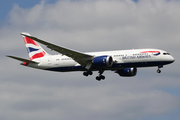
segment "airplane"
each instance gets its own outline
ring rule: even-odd
[[[175,60],[168,52],[158,49],[139,49],[123,50],[109,51],[93,52],[89,52],[85,53],[74,50],[53,44],[42,40],[32,36],[29,33],[23,32],[21,34],[23,37],[30,59],[30,60],[18,57],[12,56],[6,56],[20,61],[22,61],[21,65],[25,66],[39,69],[60,72],[81,71],[82,71],[84,76],[87,76],[92,75],[94,71],[99,71],[99,75],[95,79],[99,81],[105,79],[105,76],[103,75],[104,71],[109,70],[113,71],[123,77],[129,77],[136,76],[138,67],[149,67],[158,66],[157,73],[161,73],[160,67],[161,69],[163,66],[174,62]],[[58,55],[51,55],[46,52],[38,43],[40,43],[57,52],[61,54]]]

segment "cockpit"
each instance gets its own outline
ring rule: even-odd
[[[163,55],[171,55],[168,53],[163,53]]]

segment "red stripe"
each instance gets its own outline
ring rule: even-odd
[[[47,54],[43,51],[44,52],[38,53],[36,54],[31,57],[30,60],[32,60],[38,58],[44,57],[45,54]]]
[[[23,37],[25,44],[33,44],[37,46],[39,46],[35,41],[30,38],[26,37]]]
[[[143,53],[161,53],[158,51],[143,51],[145,52],[140,52]]]

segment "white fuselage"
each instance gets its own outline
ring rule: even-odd
[[[99,75],[97,77],[96,75],[96,80],[100,81],[105,79],[105,75],[102,75],[105,70],[109,70],[113,71],[123,77],[131,77],[136,75],[138,66],[139,67],[147,67],[156,66],[158,67],[157,72],[157,73],[161,73],[160,67],[161,69],[163,66],[171,63],[174,62],[174,58],[168,53],[165,51],[158,49],[140,49],[122,50],[110,51],[94,52],[90,52],[84,53],[64,47],[50,43],[32,36],[28,33],[24,32],[20,34],[23,36],[23,37],[25,44],[30,60],[14,56],[10,56],[8,55],[7,57],[23,62],[23,63],[20,64],[22,65],[39,69],[61,72],[78,71],[83,71],[83,75],[86,76],[92,75],[94,71],[98,71]],[[59,55],[50,55],[37,43],[40,43],[57,52],[61,54]]]
[[[169,64],[173,62],[174,60],[174,58],[165,51],[157,49],[133,49],[131,50],[124,50],[110,51],[96,52],[92,52],[84,53],[90,55],[91,55],[95,57],[98,56],[107,55],[112,57],[113,59],[113,65],[110,67],[105,67],[102,69],[107,70],[118,70],[126,68],[137,67],[144,67],[157,66]],[[69,71],[83,71],[86,69],[85,68],[71,58],[64,55],[48,55],[42,58],[39,58],[34,61],[39,62],[39,64],[35,64],[31,63],[27,65],[30,67],[32,67],[40,69],[56,71],[64,72]],[[92,67],[92,71],[99,70],[97,67]],[[157,53],[154,53],[154,51],[157,51]]]

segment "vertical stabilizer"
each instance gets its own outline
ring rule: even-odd
[[[49,54],[36,42],[30,38],[25,36],[23,36],[23,37],[25,44],[27,50],[31,61],[35,59],[44,57],[45,56]],[[28,33],[22,33],[28,36],[32,36]]]

